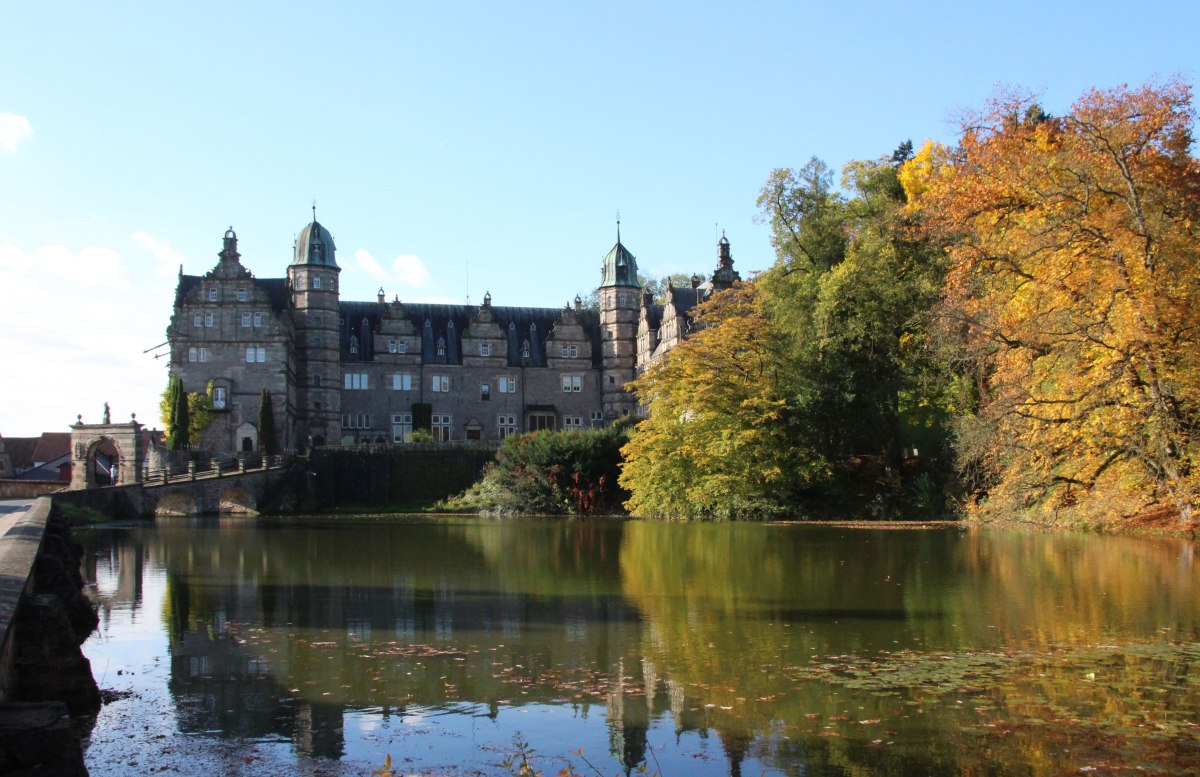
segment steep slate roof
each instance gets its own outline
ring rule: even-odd
[[[691,316],[691,310],[705,298],[703,290],[688,286],[672,287],[667,300],[674,308],[677,315],[685,318],[690,322]]]
[[[422,361],[426,364],[462,364],[462,338],[479,311],[479,306],[430,303],[402,303],[403,316],[412,323],[421,339]],[[491,306],[491,312],[502,332],[507,332],[507,359],[510,366],[544,367],[547,363],[546,342],[564,310],[555,308]],[[380,331],[382,321],[390,307],[389,303],[344,301],[339,303],[341,321],[340,348],[342,361],[373,361],[371,332]],[[601,364],[599,318],[597,313],[582,311],[575,314],[592,345],[591,360],[594,367]],[[351,334],[357,338],[358,354],[350,353]],[[527,339],[529,343],[529,358],[522,357],[522,347]],[[439,339],[445,343],[445,353],[438,355],[437,346]]]
[[[651,303],[644,306],[645,313],[648,325],[651,330],[655,330],[659,329],[663,315],[664,309],[663,304]]]
[[[32,467],[34,463],[34,451],[41,437],[6,437],[4,440],[6,449],[11,459],[14,471],[21,471]]]
[[[33,461],[38,462],[47,462],[71,452],[71,432],[44,432],[38,440],[33,453]]]

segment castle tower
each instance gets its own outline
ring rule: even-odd
[[[635,412],[637,400],[624,389],[626,384],[635,378],[636,342],[641,300],[641,285],[638,279],[636,259],[621,243],[618,221],[617,242],[603,260],[601,284],[598,289],[602,338],[601,400],[606,421],[610,422]]]
[[[732,287],[735,281],[741,281],[741,276],[733,267],[733,260],[731,254],[730,243],[722,230],[722,235],[718,243],[718,265],[710,280],[709,285],[713,291],[724,290]]]
[[[288,271],[297,354],[294,395],[296,426],[294,438],[300,444],[326,444],[340,440],[341,396],[338,281],[340,270],[335,261],[335,246],[332,234],[316,221],[314,205],[313,221],[302,229],[294,244],[294,257]]]

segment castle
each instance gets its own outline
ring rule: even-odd
[[[179,275],[168,337],[171,375],[181,379],[187,392],[211,390],[213,421],[193,446],[219,453],[257,448],[261,390],[270,390],[280,445],[285,448],[411,441],[415,429],[427,429],[434,441],[499,439],[527,431],[603,426],[637,411],[637,404],[625,385],[688,334],[694,305],[739,279],[724,235],[718,243],[718,268],[706,282],[695,276],[690,286],[668,288],[666,304],[656,304],[642,291],[635,258],[618,239],[602,262],[598,311],[585,309],[578,297],[564,309],[494,306],[489,293],[478,306],[387,301],[381,288],[376,301],[342,301],[333,235],[317,221],[315,217],[299,232],[286,278],[256,278],[241,264],[235,231],[227,230],[217,265],[204,276]]]

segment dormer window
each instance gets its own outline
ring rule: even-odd
[[[437,356],[445,356],[446,352],[446,343],[444,338],[439,337],[437,341]]]
[[[521,348],[521,356],[526,359],[530,358],[531,354],[530,341],[527,339],[523,341]]]
[[[359,354],[359,341],[356,335],[351,335],[349,343],[349,352],[352,354]]]

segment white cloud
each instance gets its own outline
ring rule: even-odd
[[[183,253],[175,249],[166,241],[161,241],[142,231],[137,231],[132,234],[132,239],[150,252],[159,262],[156,270],[159,275],[172,275],[177,273],[180,266],[186,264],[186,258]]]
[[[382,281],[386,281],[391,280],[387,272],[381,267],[376,259],[368,252],[362,249],[357,249],[354,255],[357,267],[362,270],[375,279]]]
[[[420,287],[427,285],[430,279],[430,274],[418,256],[411,254],[405,254],[395,257],[393,263],[398,281],[403,284]]]
[[[424,287],[430,282],[430,274],[419,257],[412,254],[402,254],[392,260],[390,273],[367,250],[357,249],[354,254],[356,267],[378,281],[410,287]]]
[[[32,135],[32,127],[27,117],[9,113],[0,113],[0,149],[7,153],[15,153],[18,143]]]
[[[0,337],[8,369],[0,371],[0,433],[9,436],[32,436],[45,431],[64,431],[80,412],[86,421],[97,421],[104,401],[111,403],[115,419],[125,420],[135,411],[143,424],[157,425],[157,397],[166,381],[165,362],[142,352],[161,342],[170,314],[173,280],[151,272],[150,259],[128,260],[116,251],[100,246],[87,246],[75,251],[57,244],[26,250],[10,242],[0,242],[0,325]]]

